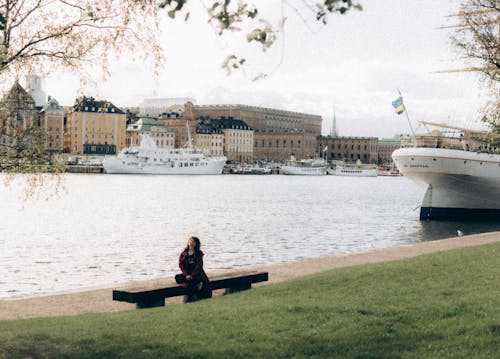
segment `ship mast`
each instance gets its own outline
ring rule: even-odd
[[[188,119],[186,120],[187,134],[188,139],[187,146],[185,147],[189,148],[192,148],[193,147],[192,142],[191,136],[190,134],[189,121]]]
[[[397,90],[402,101],[402,102],[403,109],[406,117],[412,134],[412,138],[414,147],[417,147],[416,142],[416,136],[411,122],[409,117],[408,112],[403,100],[402,100],[403,98],[401,91],[400,92],[399,87]]]

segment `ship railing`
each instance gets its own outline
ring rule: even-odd
[[[416,136],[415,141],[416,147],[435,148],[443,148],[459,150],[470,151],[480,151],[483,146],[482,143],[473,139],[464,137],[453,137],[441,136],[423,135],[421,136]],[[401,147],[414,147],[414,142],[410,139],[408,140],[402,140]]]

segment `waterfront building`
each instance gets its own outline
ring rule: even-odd
[[[393,163],[392,154],[395,150],[401,147],[401,137],[385,139],[380,139],[378,145],[378,163],[389,164]]]
[[[45,131],[45,148],[47,151],[62,152],[64,145],[64,108],[60,106],[57,100],[49,96],[48,101],[39,112],[39,117],[40,127]]]
[[[215,119],[208,117],[199,117],[198,122],[197,129],[200,129],[201,138],[197,141],[203,141],[204,136],[204,132],[215,132],[220,131],[223,135],[223,155],[227,157],[228,160],[236,162],[245,162],[249,163],[254,161],[253,145],[254,143],[254,131],[244,121],[230,117],[222,117]],[[197,130],[197,137],[199,134]]]
[[[317,150],[317,154],[323,156],[329,161],[357,162],[358,160],[364,163],[376,163],[378,159],[378,138],[374,137],[342,137],[320,136],[317,139],[318,145]]]
[[[316,155],[316,151],[317,136],[311,133],[300,133],[288,132],[280,133],[260,132],[254,134],[254,145],[255,159],[263,161],[282,162],[288,159],[293,155],[295,158],[300,159],[314,158]]]
[[[211,156],[224,156],[224,134],[221,128],[216,128],[212,126],[212,122],[208,119],[200,118],[196,126],[196,132],[194,142],[195,147],[201,149],[206,155]]]
[[[126,128],[126,114],[120,109],[108,101],[98,101],[91,97],[83,97],[77,99],[67,117],[66,133],[68,149],[71,154],[116,154],[125,146]]]
[[[126,138],[125,142],[127,147],[140,145],[141,139],[141,135],[148,135],[155,141],[157,148],[174,148],[175,140],[175,132],[168,128],[162,123],[155,119],[146,117],[141,117],[134,123],[128,125],[126,129]]]
[[[321,134],[321,129],[322,117],[317,115],[254,106],[242,105],[199,105],[193,106],[192,110],[195,118],[204,117],[216,118],[227,117],[237,118],[245,122],[254,131],[253,158],[257,160],[281,161],[287,158],[293,153],[299,158],[305,158],[314,156],[314,150],[316,147],[316,137]],[[291,146],[292,140],[294,145]]]

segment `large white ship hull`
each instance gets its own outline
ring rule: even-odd
[[[204,163],[194,164],[191,166],[178,167],[178,163],[171,163],[167,164],[161,163],[134,163],[125,161],[118,157],[109,157],[104,159],[103,166],[106,172],[110,174],[141,174],[164,175],[221,175],[227,158],[214,158],[209,160]]]
[[[420,219],[450,219],[485,220],[500,220],[500,155],[496,155],[441,148],[402,148],[395,151],[392,156],[396,165],[401,173],[426,189],[421,206]]]

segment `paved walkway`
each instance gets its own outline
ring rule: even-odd
[[[354,254],[332,256],[294,261],[271,265],[240,268],[230,272],[242,272],[250,270],[269,271],[269,282],[260,285],[265,285],[335,268],[410,258],[425,254],[465,247],[486,244],[500,241],[500,232],[488,233],[420,243],[389,248]],[[0,320],[6,320],[69,315],[76,315],[84,313],[107,312],[112,312],[135,309],[135,304],[112,301],[112,289],[141,286],[148,287],[154,287],[171,284],[172,279],[159,279],[142,282],[131,282],[112,288],[92,290],[54,295],[33,297],[33,298],[0,300]],[[168,303],[180,303],[180,298],[169,298]]]

